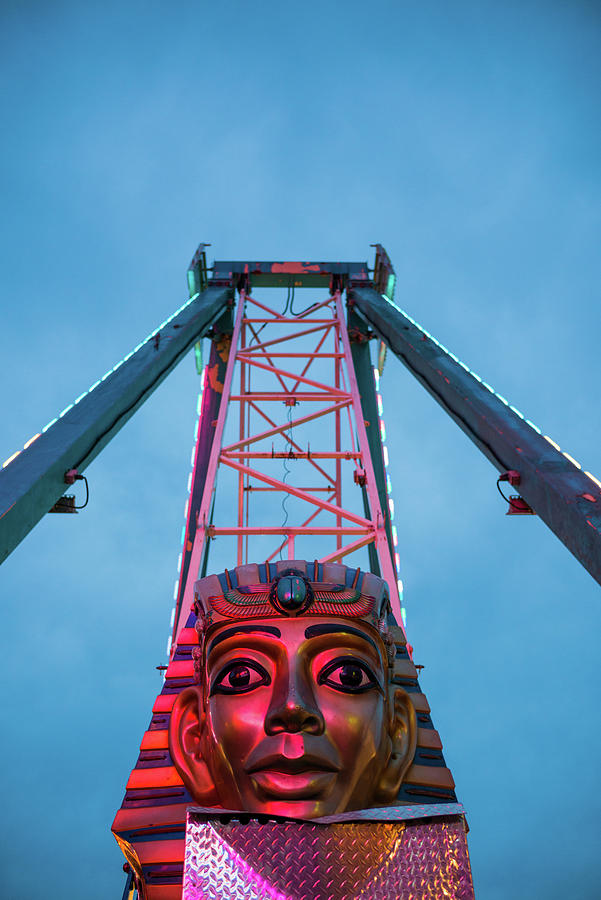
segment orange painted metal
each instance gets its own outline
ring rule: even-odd
[[[137,853],[140,863],[144,865],[162,863],[179,863],[183,861],[185,849],[185,840],[183,838],[176,840],[165,839],[158,841],[151,841],[139,842],[137,845]]]
[[[166,678],[174,678],[189,677],[194,675],[194,669],[192,660],[178,661],[172,661],[169,664],[165,674],[166,674]]]
[[[182,896],[182,888],[181,883],[177,885],[147,885],[144,900],[181,900]]]
[[[154,730],[152,731],[147,731],[142,740],[140,747],[141,750],[166,749],[168,746],[168,734],[167,730]]]
[[[423,766],[415,764],[410,767],[405,780],[407,784],[434,786],[447,789],[452,789],[456,786],[449,768],[443,767]]]
[[[117,812],[113,825],[113,832],[129,832],[136,829],[153,829],[162,826],[175,826],[179,825],[183,827],[186,820],[186,813],[189,803],[159,805],[152,807],[142,807],[130,809],[122,808]]]
[[[156,700],[153,706],[153,713],[170,712],[177,696],[176,694],[167,694],[165,695],[159,695]]]
[[[133,770],[128,780],[126,790],[178,786],[183,786],[183,781],[174,766],[163,766],[155,768],[142,768]]]
[[[418,728],[418,746],[424,748],[442,750],[442,743],[439,734],[436,730],[432,729]]]

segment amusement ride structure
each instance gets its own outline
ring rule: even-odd
[[[127,859],[125,899],[158,900],[229,897],[315,898],[330,897],[473,897],[464,817],[408,644],[380,382],[387,349],[402,362],[496,467],[499,491],[504,481],[519,492],[507,497],[509,515],[537,514],[601,584],[601,483],[394,303],[395,271],[383,247],[377,244],[374,269],[363,262],[216,262],[209,268],[202,243],[188,270],[190,299],[102,378],[5,462],[0,473],[0,562],[47,512],[76,512],[74,498],[63,495],[147,397],[193,347],[201,382],[196,433],[164,680],[112,829]],[[375,738],[361,731],[361,748],[373,740],[374,751],[355,781],[340,760],[344,744],[353,740],[356,715],[343,704],[377,702],[386,710]],[[238,766],[236,749],[260,720],[260,738],[279,748],[249,781],[246,756]],[[218,575],[211,569],[211,546],[216,541],[230,548],[230,567]],[[337,645],[309,657],[305,645],[334,633]],[[252,644],[257,631],[281,642],[276,649]],[[225,668],[211,670],[218,643],[226,648]],[[274,699],[285,671],[288,692],[278,712]],[[371,644],[372,662],[352,644],[360,639]],[[273,287],[286,294],[284,305],[268,300]],[[210,338],[209,359],[203,367],[201,339]],[[302,619],[305,641],[291,649]],[[256,698],[270,696],[264,711]]]

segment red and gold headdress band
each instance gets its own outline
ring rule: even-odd
[[[231,572],[227,570],[221,576],[211,575],[195,583],[195,608],[198,619],[197,630],[202,631],[218,623],[270,617],[325,616],[349,618],[365,622],[380,632],[386,632],[389,609],[387,584],[377,576],[336,563],[308,563],[302,559],[271,564],[239,566]]]

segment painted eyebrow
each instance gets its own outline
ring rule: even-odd
[[[221,642],[232,636],[239,634],[266,633],[281,639],[281,631],[276,627],[271,626],[245,625],[240,625],[225,630],[217,635],[211,642],[208,649],[208,654]]]
[[[315,637],[328,634],[333,634],[346,633],[363,639],[371,644],[379,653],[379,648],[373,639],[368,635],[361,631],[350,626],[340,625],[336,625],[317,624],[308,627],[305,631],[305,638],[309,639]]]

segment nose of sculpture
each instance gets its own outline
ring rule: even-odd
[[[322,734],[324,730],[323,718],[318,709],[307,709],[305,705],[296,703],[292,701],[285,704],[274,710],[270,710],[265,722],[265,730],[268,735],[273,735],[284,732],[291,733],[307,732],[313,734]]]
[[[324,718],[315,698],[311,687],[303,673],[297,670],[293,670],[280,678],[273,691],[272,700],[265,719],[265,732],[269,735],[304,732],[317,735],[323,734],[325,727]]]

